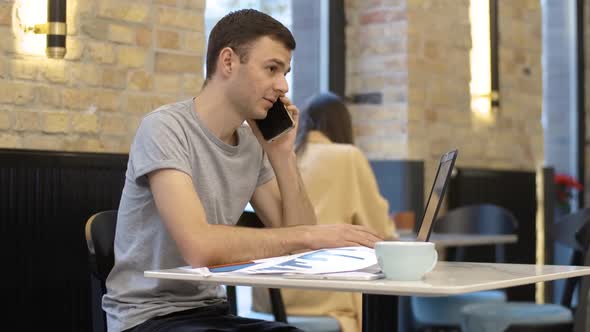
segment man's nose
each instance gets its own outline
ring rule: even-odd
[[[289,88],[286,76],[282,75],[280,75],[275,82],[275,90],[276,90],[280,91],[282,95],[286,94],[288,92]]]

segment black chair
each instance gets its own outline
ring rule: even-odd
[[[89,255],[89,268],[91,272],[92,306],[92,319],[94,332],[107,331],[106,324],[106,315],[102,308],[102,297],[106,292],[106,287],[105,282],[114,264],[114,245],[117,217],[117,210],[109,210],[96,213],[90,217],[86,223],[85,230],[85,234]],[[277,321],[286,321],[286,316],[278,290],[271,290],[271,299],[276,307],[277,313],[274,315]],[[227,286],[227,295],[231,313],[236,314],[236,295],[234,286]],[[246,220],[243,221],[248,224]]]
[[[459,331],[461,322],[461,309],[466,305],[477,303],[501,303],[506,301],[507,297],[503,290],[494,290],[442,297],[411,297],[410,301],[413,315],[415,329],[426,331]],[[512,213],[501,207],[490,204],[480,204],[460,207],[452,210],[438,218],[433,225],[433,233],[461,234],[500,235],[515,234],[518,223]],[[505,249],[503,243],[493,246],[476,246],[453,248],[447,248],[448,260],[459,261],[503,262],[505,257],[504,253]]]
[[[588,319],[587,306],[590,277],[570,278],[566,280],[566,286],[560,304],[540,304],[520,302],[508,302],[501,305],[490,304],[472,305],[463,308],[462,326],[466,330],[480,330],[487,332],[503,331],[512,332],[543,332],[547,331],[558,332],[582,332],[587,330]],[[553,240],[574,249],[570,261],[570,265],[590,265],[590,209],[582,209],[561,219],[550,231]],[[575,288],[579,288],[577,306],[574,305],[573,296]],[[494,321],[495,329],[490,328],[489,321]],[[484,331],[482,326],[489,326]]]
[[[85,234],[88,250],[89,269],[91,273],[92,324],[94,332],[98,332],[107,331],[106,324],[106,315],[102,308],[102,297],[106,292],[106,287],[105,282],[114,264],[114,242],[116,226],[117,210],[109,210],[97,213],[91,216],[87,221],[85,227]]]
[[[89,269],[91,273],[92,309],[92,324],[94,332],[98,332],[107,331],[106,324],[106,315],[102,308],[102,297],[106,292],[106,280],[114,264],[114,245],[117,217],[117,210],[109,210],[96,213],[87,220],[85,227],[85,236],[89,255],[88,259],[89,263]],[[269,295],[273,310],[274,321],[287,322],[287,317],[279,289],[269,289]],[[230,312],[237,315],[237,298],[235,286],[226,286],[227,294],[227,299],[230,306]],[[265,227],[256,216],[251,214],[246,214],[241,218],[238,225],[252,227]]]

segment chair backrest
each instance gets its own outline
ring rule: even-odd
[[[92,322],[94,332],[100,332],[107,331],[106,315],[102,308],[102,297],[106,292],[106,279],[114,264],[114,244],[117,216],[117,210],[109,210],[95,213],[86,221],[85,230],[85,237],[87,244],[89,268],[91,274]]]
[[[87,243],[89,255],[89,259],[91,271],[95,274],[97,278],[104,283],[114,264],[114,244],[117,216],[117,210],[109,210],[96,213],[90,217],[86,223],[85,230],[85,235]]]
[[[437,219],[434,226],[434,231],[442,233],[477,234],[495,235],[504,234],[514,234],[518,226],[518,222],[511,212],[499,206],[491,204],[477,204],[458,207],[449,211]]]
[[[573,250],[570,257],[569,265],[587,265],[588,255],[588,250],[590,247],[590,208],[585,208],[564,216],[557,221],[552,227],[549,236],[551,236],[552,240]],[[573,297],[575,290],[580,285],[580,278],[567,278],[565,282],[563,293],[561,297],[561,305],[573,308]]]
[[[511,212],[504,208],[493,204],[475,204],[456,208],[449,211],[437,219],[434,226],[434,232],[441,233],[470,234],[498,235],[509,234],[515,234],[518,226],[518,222],[515,216]],[[505,244],[499,244],[495,246],[477,246],[466,248],[465,247],[448,249],[448,256],[450,260],[488,262],[504,262],[505,258]]]
[[[574,316],[574,332],[581,332],[590,331],[590,308],[589,304],[590,296],[590,275],[582,278],[579,286],[578,297],[578,304]],[[586,245],[585,253],[583,261],[583,265],[590,266],[590,219],[586,219],[587,221],[576,233],[576,237],[582,247]],[[584,213],[590,213],[590,209],[586,208]]]

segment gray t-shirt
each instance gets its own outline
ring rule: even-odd
[[[150,190],[147,174],[155,170],[167,168],[176,169],[190,175],[206,214],[208,224],[235,225],[256,187],[272,179],[274,174],[259,143],[248,126],[242,125],[237,131],[239,144],[232,146],[224,143],[206,128],[199,119],[192,100],[163,106],[147,115],[140,124],[130,151],[125,184],[119,206],[115,241],[115,264],[107,280],[107,293],[103,298],[103,307],[107,313],[109,331],[119,331],[131,328],[153,317],[221,302],[226,297],[221,287],[185,281],[146,278],[142,275],[145,270],[164,269],[187,265],[161,219]]]

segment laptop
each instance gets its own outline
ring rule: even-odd
[[[456,149],[447,152],[441,156],[434,181],[430,193],[424,212],[416,240],[425,242],[429,241],[430,236],[433,224],[436,219],[445,194],[450,177],[456,160],[458,155],[458,150]]]
[[[458,155],[458,150],[454,149],[445,153],[441,156],[431,190],[427,201],[416,241],[422,241],[426,242],[429,240],[433,225],[439,212],[454,165]],[[365,269],[348,272],[324,274],[310,274],[304,275],[298,274],[282,276],[287,278],[306,279],[343,280],[371,280],[383,278],[384,276],[380,270],[379,266],[372,266]]]

